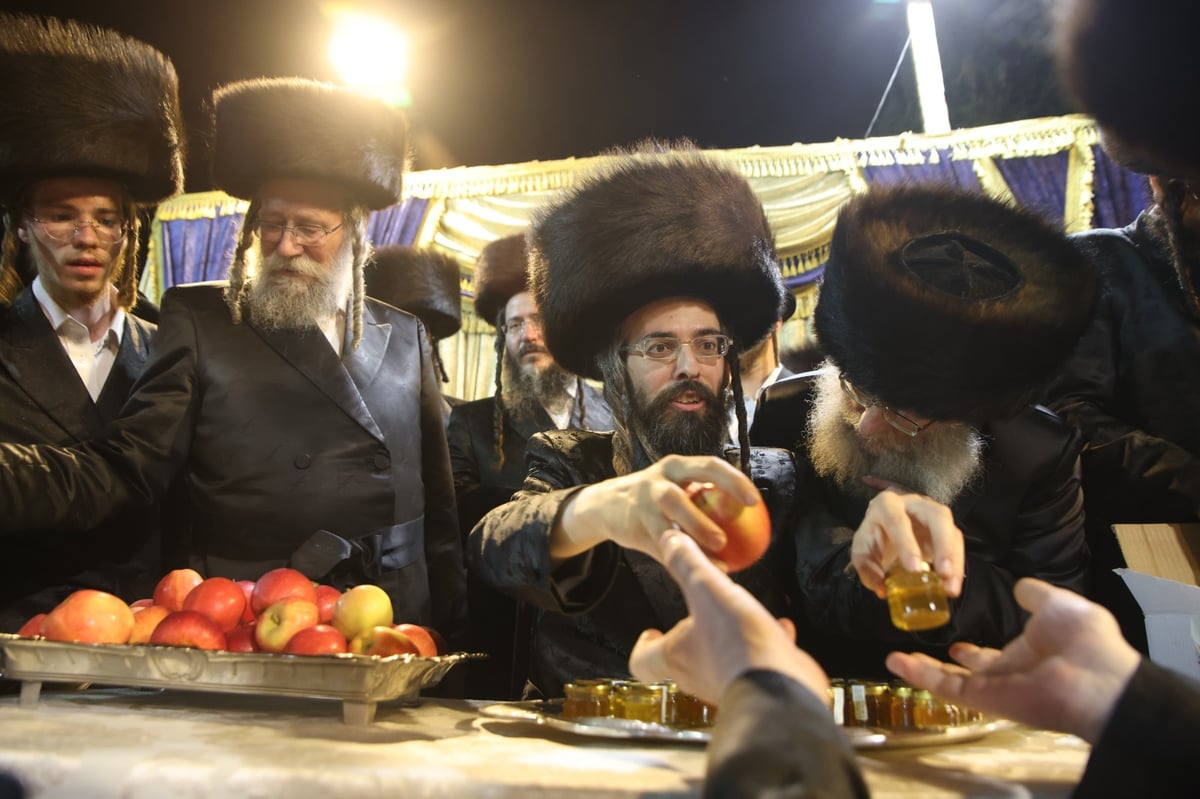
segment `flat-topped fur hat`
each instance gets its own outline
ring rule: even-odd
[[[621,325],[630,314],[652,301],[672,296],[694,296],[712,305],[739,351],[762,339],[774,325],[784,304],[784,293],[772,235],[763,208],[747,181],[733,168],[695,149],[669,150],[642,146],[640,151],[618,154],[536,215],[531,236],[530,282],[543,317],[545,344],[562,367],[586,377],[600,378],[596,357],[612,345]]]
[[[407,160],[407,126],[403,114],[381,100],[340,87],[299,78],[245,80],[216,89],[213,96],[212,175],[215,186],[241,199],[252,199],[264,182],[276,178],[301,178],[325,181],[344,186],[363,206],[377,211],[401,200],[402,176]]]
[[[177,77],[171,62],[154,47],[111,30],[69,21],[3,13],[0,17],[0,184],[6,194],[29,180],[61,176],[110,178],[125,185],[136,203],[154,204],[183,190],[183,127],[180,114]]]
[[[484,246],[477,259],[473,278],[475,295],[474,304],[477,317],[495,326],[500,311],[512,296],[527,289],[528,268],[526,254],[526,238],[524,232],[496,239]]]
[[[1066,0],[1058,4],[1057,55],[1061,84],[1079,108],[1094,117],[1102,133],[1102,144],[1111,157],[1134,171],[1169,177],[1200,179],[1200,150],[1196,143],[1200,128],[1200,53],[1196,46],[1196,32],[1200,26],[1200,4],[1170,0]]]
[[[372,263],[366,268],[364,276],[367,295],[409,312],[420,318],[436,340],[453,336],[461,327],[461,307],[460,268],[457,260],[451,255],[432,249],[417,249],[401,246],[387,246],[375,250]]]
[[[976,422],[1011,415],[1032,401],[1075,346],[1092,313],[1098,294],[1098,275],[1061,232],[1039,216],[978,194],[931,186],[874,189],[849,201],[839,213],[814,315],[817,341],[853,384],[891,406],[934,419]]]

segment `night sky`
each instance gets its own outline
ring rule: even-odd
[[[512,163],[589,155],[646,137],[691,138],[703,147],[768,146],[864,137],[907,35],[902,4],[865,0],[396,0],[355,4],[388,16],[408,31],[414,46],[410,82],[413,104],[408,111],[415,149],[415,168]],[[61,16],[111,27],[150,43],[171,57],[179,75],[186,122],[198,142],[204,101],[215,87],[232,80],[277,74],[336,80],[324,57],[329,23],[317,0],[113,0],[107,4],[72,0],[2,1],[3,10]],[[1071,111],[1058,95],[1045,52],[1044,0],[1009,0],[995,5],[969,0],[934,0],[952,124],[961,127]],[[906,61],[872,134],[885,135],[920,128],[910,63]],[[208,189],[201,147],[191,147],[187,190]]]

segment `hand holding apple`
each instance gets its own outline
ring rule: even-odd
[[[761,500],[753,505],[746,505],[710,482],[692,482],[683,487],[693,503],[722,528],[726,535],[726,546],[713,555],[725,563],[732,573],[748,567],[760,559],[770,545],[771,531],[770,517],[765,503]]]

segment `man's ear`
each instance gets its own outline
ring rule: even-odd
[[[24,224],[19,224],[16,231],[19,240],[26,244],[30,244],[29,240],[27,230]],[[22,218],[21,223],[25,222]]]

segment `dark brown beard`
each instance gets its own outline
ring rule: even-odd
[[[569,396],[568,387],[575,378],[555,362],[533,373],[521,368],[518,361],[506,347],[504,351],[504,361],[501,379],[501,388],[504,407],[514,414],[526,416],[535,414],[539,410],[559,405]]]
[[[640,392],[635,392],[631,409],[633,432],[638,436],[651,459],[656,460],[667,454],[694,455],[719,455],[723,451],[728,431],[727,423],[729,402],[720,400],[703,382],[689,380],[674,384],[648,402]],[[703,410],[695,412],[680,412],[670,407],[670,403],[684,392],[692,392],[700,396],[704,406]]]

